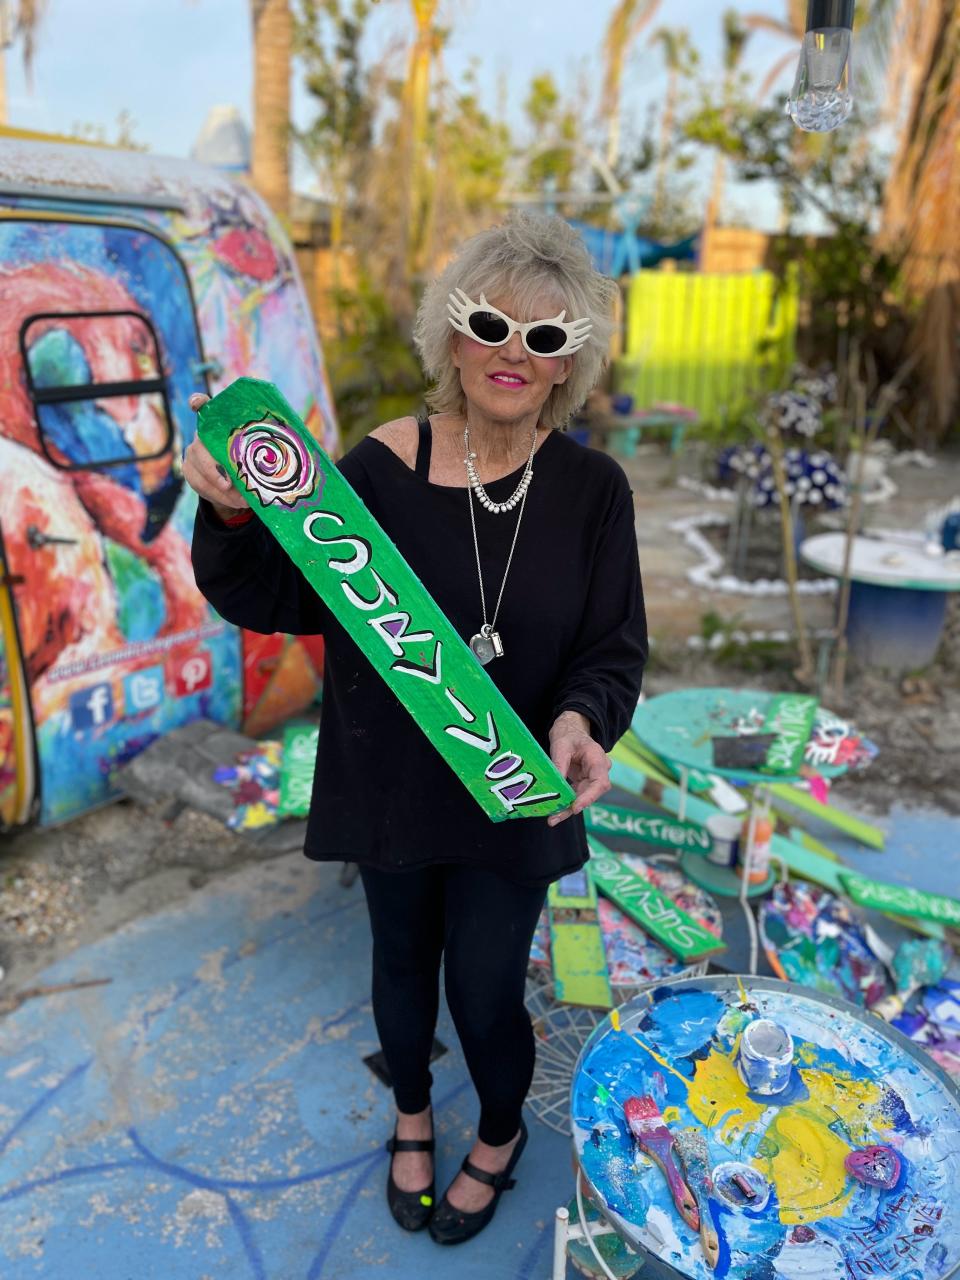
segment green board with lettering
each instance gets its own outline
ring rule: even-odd
[[[319,729],[316,725],[294,724],[286,727],[283,739],[283,749],[280,773],[280,790],[278,813],[284,817],[305,817],[308,813],[311,801],[318,746]]]
[[[588,831],[602,835],[628,836],[645,844],[699,852],[705,855],[712,849],[712,841],[708,831],[698,824],[663,815],[644,813],[624,807],[596,804],[587,808],[584,816]]]
[[[260,518],[487,815],[494,821],[517,817],[545,817],[572,804],[574,793],[373,517],[276,388],[264,381],[241,377],[199,410],[198,436]]]
[[[763,731],[776,733],[776,737],[768,748],[762,768],[763,772],[793,776],[799,773],[804,761],[805,752],[819,704],[818,699],[809,695],[795,694],[777,694],[772,697],[765,713]]]
[[[682,960],[692,962],[725,949],[725,944],[672,902],[666,895],[636,873],[595,837],[589,836],[588,841],[591,852],[590,873],[597,890],[668,950]]]
[[[933,921],[952,928],[960,929],[960,900],[905,886],[872,880],[857,873],[841,870],[840,877],[849,896],[858,904],[864,907],[906,917]]]
[[[555,998],[562,1003],[609,1009],[613,1003],[602,933],[599,922],[597,894],[587,866],[549,885],[547,900],[550,924],[551,954]]]

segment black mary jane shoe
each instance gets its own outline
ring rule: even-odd
[[[435,1183],[432,1179],[429,1186],[420,1191],[403,1191],[395,1183],[392,1171],[392,1158],[394,1154],[408,1152],[428,1152],[433,1154],[435,1150],[435,1139],[426,1140],[398,1139],[396,1133],[386,1144],[386,1149],[390,1154],[391,1160],[387,1183],[387,1201],[393,1218],[404,1230],[415,1232],[424,1228],[430,1220],[434,1211],[435,1195]]]
[[[518,1162],[527,1142],[528,1134],[525,1124],[521,1118],[520,1135],[508,1164],[502,1172],[496,1175],[479,1168],[465,1158],[461,1169],[469,1176],[480,1182],[493,1188],[494,1194],[489,1204],[482,1210],[472,1213],[463,1212],[455,1208],[449,1201],[445,1192],[430,1221],[429,1230],[432,1239],[438,1244],[453,1245],[465,1242],[473,1237],[486,1227],[493,1218],[502,1192],[515,1187],[515,1181],[511,1175]]]

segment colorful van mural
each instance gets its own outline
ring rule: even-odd
[[[59,822],[113,797],[116,770],[159,735],[199,716],[261,732],[313,699],[322,660],[321,642],[242,634],[216,617],[195,587],[188,549],[197,498],[181,478],[180,459],[196,428],[187,397],[195,391],[215,392],[244,373],[278,384],[325,448],[336,451],[336,422],[315,331],[290,248],[268,209],[247,187],[218,172],[187,162],[81,147],[0,138],[0,825]]]

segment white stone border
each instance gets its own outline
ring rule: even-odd
[[[725,572],[723,558],[699,531],[701,528],[729,524],[728,516],[713,512],[704,512],[671,521],[667,529],[682,534],[685,545],[699,555],[701,563],[687,570],[686,580],[699,587],[728,594],[736,594],[756,597],[787,596],[788,584],[782,579],[761,579],[746,581]],[[835,579],[798,580],[797,587],[800,594],[811,595],[835,594],[837,587]]]

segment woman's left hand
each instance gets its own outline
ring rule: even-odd
[[[551,759],[561,774],[570,781],[576,793],[576,799],[571,807],[547,818],[548,826],[555,826],[595,802],[611,788],[609,777],[610,762],[600,744],[591,736],[589,721],[582,713],[567,710],[559,716],[550,731],[549,739]]]

